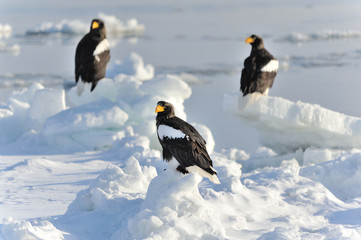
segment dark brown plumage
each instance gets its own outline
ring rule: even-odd
[[[109,43],[106,37],[106,31],[105,27],[104,22],[99,19],[93,19],[91,25],[90,30],[81,40],[78,44],[76,49],[75,62],[75,80],[78,86],[78,94],[80,95],[84,89],[78,83],[80,77],[83,83],[92,83],[91,90],[92,92],[97,84],[99,80],[105,77],[106,70],[107,64],[110,60],[110,56]]]
[[[213,167],[212,161],[210,158],[206,149],[206,142],[199,133],[192,125],[175,116],[174,108],[172,104],[164,101],[159,101],[157,105],[156,112],[157,113],[156,122],[158,138],[163,150],[163,159],[168,162],[175,158],[179,165],[176,169],[184,174],[191,172],[196,172],[203,176],[207,177],[214,183],[220,183],[216,175],[217,173]]]
[[[273,86],[274,80],[277,74],[279,64],[277,59],[272,55],[264,48],[264,44],[262,38],[256,35],[252,35],[246,39],[246,43],[250,43],[252,47],[250,56],[245,59],[240,82],[241,84],[240,90],[241,90],[244,96],[251,93],[256,92],[266,95],[268,95],[268,89]]]

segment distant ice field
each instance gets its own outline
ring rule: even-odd
[[[101,1],[88,0],[53,2],[42,1],[6,0],[1,3],[0,16],[0,240],[18,240],[179,239],[360,239],[361,179],[360,119],[361,19],[361,2],[357,0],[344,2],[335,0],[311,2],[297,1],[193,1],[187,0],[175,3],[163,0],[147,1]],[[215,185],[196,174],[181,175],[164,162],[156,133],[154,108],[159,100],[170,101],[175,107],[177,116],[191,123],[203,136],[221,184]],[[74,77],[74,55],[77,44],[95,16],[106,20],[111,56],[106,75],[93,92],[87,87],[80,98],[76,92]],[[244,59],[250,54],[251,46],[243,42],[252,33],[263,37],[266,47],[279,61],[279,71],[268,96],[247,104],[248,99],[239,97],[239,81]]]

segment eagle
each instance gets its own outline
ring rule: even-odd
[[[264,48],[264,44],[262,38],[256,35],[250,35],[244,42],[251,44],[252,48],[251,51],[250,56],[245,59],[240,81],[240,92],[241,90],[244,96],[251,93],[258,92],[264,95],[268,95],[269,88],[271,88],[274,82],[279,67],[279,63],[277,59]]]
[[[105,26],[103,21],[99,19],[93,19],[91,23],[90,30],[80,41],[77,46],[76,50],[75,59],[75,81],[77,85],[77,89],[78,95],[81,95],[84,90],[86,83],[92,83],[91,90],[92,92],[100,80],[105,77],[106,69],[108,63],[110,59],[109,43],[106,37],[106,31]]]
[[[179,164],[176,170],[184,174],[191,172],[195,172],[202,176],[210,179],[214,184],[221,184],[217,176],[217,172],[213,167],[212,161],[206,149],[206,142],[195,128],[185,121],[175,116],[175,111],[173,106],[171,103],[163,101],[159,101],[155,110],[157,114],[156,119],[157,132],[158,138],[163,150],[163,160],[170,162],[174,158]]]

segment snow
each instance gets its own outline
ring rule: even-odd
[[[143,24],[139,24],[137,19],[133,18],[127,20],[125,23],[116,18],[116,16],[104,14],[105,13],[100,13],[99,12],[98,17],[104,21],[106,25],[107,31],[110,34],[115,34],[129,36],[136,36],[141,35],[143,34],[145,30],[145,26]]]
[[[66,239],[70,240],[125,239],[361,239],[360,144],[360,123],[358,101],[360,58],[357,31],[344,34],[341,30],[312,38],[317,29],[351,29],[359,26],[359,4],[346,4],[330,0],[326,4],[276,1],[269,5],[247,1],[240,3],[234,1],[184,2],[175,5],[163,4],[103,2],[100,7],[126,17],[136,16],[147,24],[147,35],[134,45],[124,40],[112,48],[112,59],[106,76],[91,94],[88,85],[80,98],[73,82],[73,59],[76,42],[68,41],[67,28],[80,27],[70,34],[81,34],[89,29],[87,21],[63,20],[58,41],[19,35],[4,39],[8,47],[19,41],[24,50],[17,56],[1,52],[0,76],[6,93],[0,105],[0,239]],[[162,159],[161,147],[157,138],[154,110],[159,99],[170,102],[175,106],[176,115],[190,122],[207,141],[207,148],[221,184],[215,184],[195,173],[183,175],[170,168]],[[250,32],[259,32],[280,58],[280,66],[290,56],[289,69],[281,68],[269,97],[253,94],[243,98],[237,93],[242,62],[249,53],[249,47],[239,43]],[[25,11],[30,5],[24,0],[24,6],[12,7],[13,1],[5,1],[1,22],[9,22],[17,32],[47,18],[53,27],[63,19],[87,19],[101,5],[69,2],[58,7],[37,1],[31,2],[31,7],[41,6],[40,10],[22,17],[13,9]],[[278,41],[291,32],[307,32],[310,39],[302,46]],[[254,24],[239,26],[250,18]],[[255,150],[246,150],[247,144],[254,144]],[[72,10],[78,3],[84,11]],[[284,21],[284,12],[289,13],[289,21]],[[260,18],[251,18],[257,11]],[[112,21],[118,25],[116,18],[108,18]],[[70,67],[60,62],[71,62]],[[128,25],[141,25],[131,21]],[[44,30],[50,34],[51,26]],[[335,21],[334,12],[340,17]],[[39,61],[34,62],[34,53]]]
[[[224,101],[224,109],[240,117],[252,125],[256,126],[260,132],[260,140],[264,146],[268,147],[279,153],[285,153],[310,147],[344,149],[361,148],[361,119],[326,109],[316,104],[304,103],[300,101],[294,102],[278,97],[268,97],[257,94],[253,94],[243,98],[241,93],[225,94]]]
[[[135,52],[131,52],[123,61],[116,61],[116,63],[112,66],[108,72],[108,76],[114,77],[116,75],[120,73],[122,73],[130,76],[134,76],[139,79],[142,80],[148,80],[154,78],[154,66],[147,64],[145,65],[142,57],[136,53]]]
[[[13,149],[18,146],[23,154],[46,152],[55,153],[41,158],[29,155],[25,160],[21,158],[3,157],[0,181],[5,188],[12,189],[2,201],[10,205],[13,191],[22,198],[37,188],[45,190],[34,194],[41,206],[28,202],[26,207],[32,209],[42,208],[44,213],[35,220],[21,214],[22,207],[18,205],[19,214],[11,217],[11,210],[2,211],[1,238],[8,239],[191,239],[197,238],[210,239],[295,239],[314,238],[355,239],[360,238],[359,225],[356,215],[350,220],[344,216],[349,210],[359,208],[360,160],[358,119],[328,110],[317,105],[291,101],[278,97],[257,96],[252,99],[244,98],[238,93],[225,95],[224,107],[243,121],[250,122],[260,131],[264,146],[251,155],[239,149],[225,149],[220,152],[214,151],[215,142],[211,130],[202,124],[192,123],[206,139],[217,174],[221,184],[215,185],[196,173],[184,175],[167,166],[161,157],[160,147],[156,138],[154,109],[158,100],[165,99],[173,103],[178,114],[186,118],[183,102],[192,94],[187,84],[178,77],[170,75],[156,75],[150,79],[120,73],[113,78],[102,80],[94,93],[86,92],[81,98],[77,95],[75,86],[68,91],[47,88],[40,84],[34,84],[22,91],[13,93],[6,104],[1,108],[2,149]],[[66,190],[68,175],[72,180],[83,179],[82,189],[75,185],[72,189],[78,189],[75,200],[69,201],[69,194],[63,194],[63,209],[56,218],[51,217],[55,209],[51,206],[43,208],[52,191],[56,199],[59,192]],[[138,54],[132,64],[135,69],[143,67],[137,59],[141,58]],[[45,178],[49,178],[47,188],[39,185]],[[15,123],[16,132],[7,127]],[[329,144],[326,137],[335,135]],[[267,142],[276,131],[278,136]],[[63,187],[52,188],[52,180],[55,185]],[[305,151],[293,151],[303,147]],[[322,138],[320,142],[313,139]],[[351,221],[354,225],[346,225]]]
[[[42,34],[46,35],[51,34],[72,34],[70,35],[78,34],[78,35],[87,33],[89,30],[90,22],[91,20],[87,23],[80,20],[74,20],[64,19],[57,23],[55,23],[46,21],[35,27],[26,31],[26,35],[37,35]],[[98,17],[105,22],[106,30],[108,35],[113,35],[136,36],[141,35],[145,32],[145,27],[143,24],[139,24],[137,20],[133,18],[128,20],[124,23],[115,16],[102,13],[98,13]]]
[[[338,157],[334,157],[328,161],[321,163],[316,166],[310,166],[303,169],[300,174],[313,180],[321,183],[333,192],[335,196],[344,201],[356,198],[360,195],[360,189],[356,186],[360,184],[361,166],[361,152],[359,151],[354,153],[350,152],[344,153]]]
[[[40,223],[36,221],[32,223],[27,221],[21,221],[15,220],[10,217],[5,220],[5,224],[2,230],[7,238],[10,239],[27,240],[46,239],[63,240],[64,238],[61,232],[54,227],[50,222],[46,221],[41,221]]]

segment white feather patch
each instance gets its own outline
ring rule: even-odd
[[[158,130],[158,135],[161,140],[163,140],[164,137],[175,139],[178,138],[184,138],[186,135],[181,131],[173,128],[166,125],[159,125]]]
[[[269,92],[269,88],[267,88],[263,93],[264,96],[268,96]]]
[[[278,60],[274,59],[272,60],[261,69],[262,72],[277,72],[279,67],[279,63]]]
[[[216,184],[220,184],[220,182],[216,174],[213,175],[207,172],[201,168],[195,165],[194,166],[190,166],[185,169],[189,172],[191,172],[196,173],[203,177],[206,177],[211,181]],[[212,168],[211,166],[212,170],[216,171]]]
[[[93,56],[96,56],[100,54],[105,51],[109,50],[109,43],[107,39],[105,39],[101,41],[97,46],[93,53]]]

